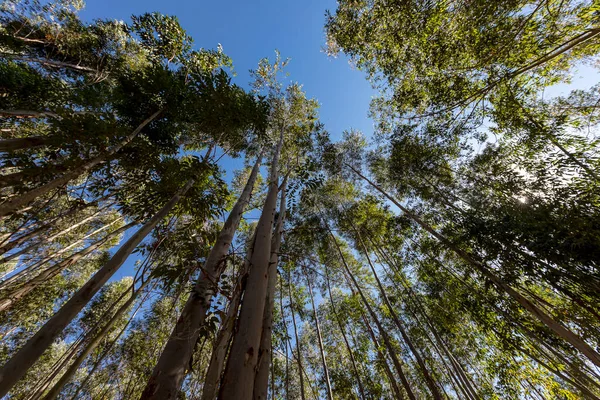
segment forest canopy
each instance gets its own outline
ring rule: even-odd
[[[236,400],[301,399],[523,399],[600,400],[600,84],[587,78],[585,88],[573,87],[573,74],[579,67],[598,69],[600,49],[600,5],[592,0],[490,1],[340,0],[323,18],[327,55],[342,55],[364,74],[377,93],[370,103],[373,135],[348,127],[344,132],[330,132],[319,116],[320,102],[290,77],[287,56],[258,54],[248,83],[235,78],[232,60],[221,45],[200,49],[177,17],[151,11],[125,20],[81,18],[81,0],[3,0],[0,15],[0,398],[31,400],[76,399]],[[569,88],[565,95],[548,94],[558,85]]]

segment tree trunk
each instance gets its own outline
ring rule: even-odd
[[[114,314],[112,318],[97,333],[94,331],[89,332],[84,341],[89,343],[69,367],[59,380],[44,397],[43,400],[55,400],[58,396],[65,385],[70,382],[80,366],[83,362],[100,343],[105,337],[119,318],[126,312],[127,312],[138,296],[150,282],[150,279],[147,279]]]
[[[304,267],[304,272],[309,290],[309,294],[315,320],[315,324],[320,354],[324,372],[324,379],[326,384],[327,390],[328,399],[333,400],[332,390],[330,381],[329,372],[326,361],[323,342],[320,327],[319,320],[317,315],[317,311],[315,305],[313,292],[311,283],[305,268]]]
[[[214,400],[218,393],[218,389],[225,363],[226,354],[230,346],[231,340],[238,315],[239,307],[246,284],[248,269],[248,260],[251,253],[254,240],[254,235],[250,241],[246,256],[240,270],[235,289],[229,304],[226,317],[221,323],[222,324],[217,337],[213,346],[210,363],[205,376],[203,391],[202,396],[202,400]]]
[[[110,206],[110,204],[90,216],[54,234],[49,237],[39,241],[17,252],[3,258],[0,263],[6,262],[30,251],[46,243],[50,242],[59,237],[64,235],[91,220],[95,219],[101,211]],[[45,228],[49,228],[49,225],[45,224],[10,242],[0,248],[0,255],[4,254],[33,237]]]
[[[289,344],[288,335],[288,328],[285,315],[285,310],[283,304],[283,279],[280,275],[280,306],[283,324],[285,332],[285,336],[283,342],[285,346],[285,380],[284,384],[285,392],[285,400],[289,400],[289,376],[290,378],[289,369],[289,365],[288,342]]]
[[[416,398],[405,375],[399,360],[389,337],[369,303],[367,299],[364,295],[360,286],[351,272],[346,262],[341,249],[335,237],[327,225],[327,228],[340,256],[346,272],[352,281],[362,300],[378,328],[394,364],[397,374],[399,375],[404,387],[407,392],[408,396],[411,400],[416,400]]]
[[[106,152],[90,160],[84,164],[45,184],[6,201],[0,205],[0,217],[8,215],[25,206],[37,198],[46,194],[65,185],[104,161],[116,153],[135,138],[140,133],[142,129],[155,119],[162,111],[162,109],[153,114],[145,120],[130,134],[124,138],[121,142],[114,146]]]
[[[348,352],[353,369],[359,389],[360,399],[366,399],[364,388],[356,363],[355,357],[347,338],[346,333],[338,313],[337,312],[332,294],[328,270],[327,266],[324,266],[325,270],[326,283],[331,307],[333,313],[341,333]]]
[[[384,367],[384,370],[388,378],[388,380],[396,399],[399,400],[403,400],[404,397],[397,384],[397,381],[391,370],[387,360],[384,354],[382,353],[380,344],[368,320],[366,315],[361,311],[361,315],[373,344],[376,350],[378,357],[381,361]]]
[[[0,302],[0,312],[5,311],[39,286],[47,282],[56,276],[70,266],[76,263],[90,254],[99,248],[110,239],[117,236],[128,229],[135,225],[135,221],[122,227],[110,233],[95,243],[80,251],[72,255],[66,259],[48,268],[30,280],[6,294],[2,295],[3,299]]]
[[[282,184],[280,203],[280,207],[278,219],[272,239],[270,264],[268,270],[268,274],[267,295],[263,317],[263,322],[257,369],[254,384],[254,391],[253,396],[254,400],[267,400],[268,394],[268,382],[270,365],[272,361],[272,335],[273,315],[277,278],[277,270],[281,240],[282,230],[285,219],[286,205],[287,175]]]
[[[56,338],[77,315],[126,260],[137,246],[172,209],[180,199],[194,183],[193,178],[167,202],[160,211],[156,214],[133,235],[94,276],[67,301],[55,315],[20,349],[7,361],[0,371],[0,397],[5,396],[16,383],[50,346]]]
[[[3,281],[0,285],[0,289],[4,289],[8,286],[17,281],[28,275],[33,271],[36,271],[40,267],[51,261],[55,258],[68,251],[73,248],[86,239],[94,235],[99,233],[107,228],[119,220],[120,218],[110,223],[105,225],[82,238],[78,240],[66,247],[53,253],[39,261],[28,266]],[[78,253],[76,253],[63,261],[67,261]],[[97,242],[98,243],[102,241],[102,239]]]
[[[293,325],[296,344],[297,354],[297,361],[299,369],[299,373],[301,396],[301,400],[306,400],[305,392],[304,387],[303,370],[301,351],[301,347],[297,329],[296,318],[295,319],[294,305],[293,298],[291,290],[291,276],[288,282],[288,294],[290,303],[289,305],[292,318]]]
[[[428,387],[432,395],[435,400],[442,400],[442,397],[435,382],[432,377],[420,353],[416,348],[413,343],[400,320],[394,308],[390,302],[386,292],[373,264],[372,263],[366,246],[362,239],[361,234],[351,221],[349,221],[358,238],[370,268],[374,276],[382,297],[390,313],[395,324],[399,330],[402,338],[408,346],[411,352],[415,358],[422,372]]]
[[[245,292],[243,303],[241,307],[239,319],[239,329],[234,336],[218,399],[225,400],[247,400],[252,399],[256,364],[257,366],[268,280],[268,272],[271,253],[271,246],[272,230],[277,200],[278,184],[278,164],[284,136],[282,130],[274,154],[270,172],[269,189],[262,212],[257,225],[253,251],[249,261],[249,272],[247,286],[252,289]]]
[[[247,272],[242,271],[237,283],[236,288],[229,305],[225,319],[222,321],[220,329],[214,342],[211,358],[207,372],[205,376],[202,396],[201,400],[214,400],[217,396],[219,384],[223,370],[225,359],[232,337],[243,289],[243,281]]]
[[[580,337],[565,327],[507,284],[500,278],[491,272],[487,266],[478,261],[465,251],[461,249],[447,238],[438,232],[414,213],[405,207],[377,185],[371,181],[350,165],[346,164],[350,168],[359,176],[387,198],[411,219],[455,253],[467,263],[472,266],[493,283],[500,289],[506,293],[521,305],[525,309],[552,331],[559,337],[566,341],[588,358],[591,362],[600,368],[600,354],[596,351]]]
[[[262,155],[258,157],[243,191],[224,224],[218,238],[209,255],[193,290],[188,299],[145,388],[142,395],[143,399],[158,399],[163,400],[176,399],[186,373],[186,369],[193,354],[195,344],[197,340],[213,295],[226,265],[224,261],[242,216],[251,196],[258,172]]]

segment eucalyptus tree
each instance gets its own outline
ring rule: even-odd
[[[280,160],[289,160],[286,175],[291,172],[293,166],[303,161],[301,146],[307,147],[310,143],[310,135],[314,128],[316,102],[306,98],[299,85],[293,84],[283,90],[281,83],[277,81],[277,75],[285,64],[278,57],[273,65],[266,59],[262,60],[254,74],[256,78],[255,88],[267,90],[267,100],[271,107],[268,133],[276,144],[273,149],[268,182],[269,187],[256,230],[248,261],[248,276],[246,284],[253,291],[245,291],[239,318],[239,328],[234,337],[221,384],[219,397],[229,398],[241,396],[245,398],[251,397],[255,386],[255,367],[258,362],[265,310],[269,291],[269,280],[273,289],[275,280],[271,278],[276,272],[276,268],[269,268],[269,262],[272,256],[271,243],[275,243],[277,239],[273,240],[272,233],[279,188]],[[266,386],[267,382],[263,379],[260,384]],[[260,392],[264,393],[266,389],[260,388]],[[282,190],[287,190],[283,185]]]
[[[371,78],[389,92],[395,108],[402,114],[418,117],[447,110],[458,111],[483,105],[487,101],[493,103],[505,94],[507,85],[515,84],[524,89],[535,91],[560,81],[568,80],[567,73],[572,66],[585,59],[595,57],[598,52],[597,36],[600,32],[597,26],[594,3],[590,1],[551,1],[543,2],[521,1],[506,3],[474,2],[459,2],[450,6],[441,1],[395,4],[383,2],[356,2],[339,0],[334,14],[328,12],[326,26],[329,48],[332,53],[343,51],[351,57],[359,67],[366,70]]]

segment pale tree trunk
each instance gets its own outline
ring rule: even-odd
[[[387,359],[383,353],[382,353],[380,344],[368,320],[366,315],[361,311],[361,315],[372,342],[376,350],[378,356],[383,366],[391,388],[397,400],[402,400],[405,398],[398,386],[396,378],[393,374],[390,367]]]
[[[60,249],[55,251],[42,260],[41,260],[33,265],[33,269],[36,269],[71,250],[75,248],[79,245],[83,243],[88,239],[98,234],[107,229],[117,222],[121,221],[121,216],[109,223],[105,224],[101,227],[95,230],[76,240],[72,243]]]
[[[238,276],[236,286],[232,295],[225,319],[221,322],[221,326],[213,345],[213,349],[209,366],[205,375],[202,397],[202,400],[214,400],[217,395],[219,385],[224,368],[226,355],[229,348],[239,309],[246,282],[248,270],[248,261],[251,254],[254,242],[254,234],[249,242],[246,256],[243,263]]]
[[[419,298],[412,288],[409,282],[403,277],[399,268],[386,254],[379,244],[374,241],[372,237],[369,238],[375,249],[375,252],[379,258],[380,262],[385,261],[392,270],[396,272],[400,278],[402,284],[408,294],[408,298],[412,299],[416,307],[417,312],[413,311],[410,306],[408,309],[419,324],[423,326],[417,314],[420,313],[425,318],[426,324],[433,333],[439,345],[439,346],[431,339],[429,334],[426,332],[426,337],[438,353],[441,360],[448,371],[451,383],[457,393],[455,381],[466,398],[471,399],[479,399],[475,390],[469,391],[470,386],[470,381],[460,366],[456,361],[439,336],[435,328]],[[444,358],[444,354],[449,359],[452,367],[451,369]],[[467,381],[467,388],[463,385]],[[441,346],[443,353],[439,349]],[[426,331],[424,326],[422,330]]]
[[[342,251],[335,237],[327,225],[327,228],[340,256],[343,265],[349,277],[352,281],[364,304],[380,332],[398,374],[404,387],[407,392],[408,396],[411,400],[417,400],[403,370],[400,361],[397,356],[394,348],[387,332],[383,327],[376,314],[373,310],[358,283],[349,268],[346,262]]]
[[[107,207],[105,207],[92,215],[54,234],[49,237],[32,244],[17,252],[3,258],[0,262],[1,263],[5,262],[27,253],[46,243],[50,242],[57,238],[62,236],[72,231],[82,225],[98,217],[98,215]],[[44,225],[15,240],[10,242],[0,250],[0,254],[3,254],[34,236],[46,225]]]
[[[284,384],[285,392],[285,400],[289,400],[289,376],[290,378],[289,369],[289,359],[288,348],[289,350],[288,342],[289,344],[288,337],[288,329],[284,306],[283,305],[283,279],[280,275],[280,306],[283,324],[285,332],[285,337],[283,341],[285,348],[285,380]]]
[[[121,247],[105,265],[57,311],[55,315],[20,349],[7,361],[0,371],[0,397],[6,395],[9,391],[27,371],[51,345],[56,338],[77,315],[126,260],[140,243],[173,208],[194,183],[193,178],[166,203],[160,210],[129,239]]]
[[[243,282],[246,272],[242,271],[237,283],[236,288],[229,305],[226,316],[222,323],[214,343],[210,362],[205,376],[203,390],[201,400],[213,400],[217,397],[218,388],[224,365],[226,356],[232,337],[241,298],[243,286]]]
[[[324,379],[326,384],[328,399],[333,400],[332,390],[330,381],[329,372],[326,361],[323,342],[320,327],[319,320],[317,314],[317,310],[315,305],[313,292],[309,277],[306,271],[306,268],[304,268],[304,272],[309,290],[309,294],[315,320],[315,324],[320,354],[324,372]]]
[[[55,258],[59,256],[69,250],[75,247],[86,239],[106,229],[111,225],[117,222],[119,220],[116,220],[111,223],[105,225],[68,246],[49,255],[37,262],[29,265],[13,275],[4,280],[0,285],[0,289],[5,289],[8,285],[12,286],[13,282],[21,280],[25,277],[29,275],[32,271],[36,271],[40,267],[51,261]],[[99,240],[97,243],[101,242],[103,240]]]
[[[284,136],[282,129],[279,141],[274,151],[269,180],[269,188],[263,209],[257,225],[253,251],[249,261],[249,273],[246,287],[253,289],[245,292],[238,322],[238,330],[234,336],[219,395],[220,400],[248,400],[252,398],[256,365],[258,361],[258,355],[262,330],[262,326],[268,281],[268,272],[271,253],[271,246],[272,230],[277,202],[278,184],[278,164]]]
[[[277,278],[277,270],[281,240],[282,230],[285,219],[286,205],[287,175],[283,181],[281,190],[280,207],[278,219],[273,235],[271,247],[271,257],[268,272],[268,276],[267,295],[263,317],[263,322],[257,369],[254,384],[254,391],[253,396],[254,400],[267,400],[268,394],[268,382],[270,366],[272,359],[272,330]]]
[[[43,230],[51,230],[56,222],[62,218],[64,218],[84,209],[97,205],[102,201],[106,200],[111,195],[107,195],[88,203],[77,203],[59,214],[43,221],[37,221],[28,226],[29,219],[25,220],[20,226],[11,233],[4,235],[0,242],[0,255],[21,244],[30,239]],[[7,243],[8,240],[18,234],[22,234],[11,241]],[[113,205],[113,203],[102,208],[104,209]],[[7,249],[5,249],[6,246],[11,246]],[[13,241],[17,244],[12,245]],[[28,231],[24,233],[23,231]]]
[[[242,216],[249,202],[258,172],[262,154],[258,158],[239,198],[229,215],[208,257],[197,281],[155,367],[142,395],[143,399],[158,399],[163,400],[176,399],[182,383],[197,340],[212,298],[225,267],[225,259]]]
[[[395,324],[400,332],[402,338],[409,348],[416,360],[422,372],[428,387],[434,399],[441,400],[442,397],[435,382],[432,377],[420,353],[416,348],[409,336],[404,326],[400,320],[394,308],[390,302],[386,292],[373,264],[372,263],[367,249],[360,233],[351,221],[349,221],[358,238],[368,263],[373,274],[382,297],[390,313]]]
[[[65,385],[70,382],[80,366],[83,362],[109,333],[113,326],[122,315],[127,312],[138,296],[151,281],[147,278],[142,284],[116,312],[104,326],[98,332],[94,331],[89,332],[84,341],[88,343],[84,349],[73,362],[59,380],[44,397],[43,400],[52,400],[56,399]]]
[[[398,385],[396,378],[393,374],[387,359],[381,350],[381,346],[378,339],[374,332],[370,322],[363,310],[361,310],[361,316],[366,328],[367,332],[368,332],[378,357],[383,367],[384,372],[388,379],[391,388],[394,393],[394,397],[398,400],[403,400],[404,396]],[[352,295],[357,295],[352,287]]]
[[[600,354],[596,351],[586,342],[580,337],[547,314],[544,311],[522,295],[489,270],[489,267],[476,260],[467,252],[462,250],[443,235],[438,232],[414,213],[405,207],[382,189],[376,184],[363,175],[352,166],[348,165],[354,172],[387,198],[394,204],[406,215],[457,255],[474,268],[517,302],[532,315],[558,336],[569,343],[583,354],[596,366],[600,367]]]
[[[306,400],[304,385],[303,372],[304,371],[302,363],[301,346],[298,334],[296,320],[295,316],[294,307],[293,297],[291,289],[291,275],[288,284],[288,294],[290,303],[289,305],[292,318],[293,325],[296,344],[297,354],[297,360],[299,371],[300,386],[301,394],[301,399]]]
[[[110,352],[119,339],[125,332],[130,323],[132,322],[140,308],[139,306],[133,313],[126,324],[112,341],[94,364],[92,368],[88,373],[86,377],[77,389],[74,394],[71,398],[71,400],[79,400],[78,394],[87,386],[87,384],[104,359]]]
[[[93,244],[62,261],[48,268],[33,278],[6,294],[3,294],[3,298],[0,302],[0,312],[11,308],[16,303],[39,286],[47,282],[70,266],[76,263],[90,254],[99,248],[110,239],[119,235],[135,225],[135,223],[130,223],[110,233],[105,237]]]
[[[136,137],[141,131],[145,127],[157,117],[162,112],[162,108],[142,122],[132,133],[127,136],[120,142],[104,153],[90,160],[84,164],[45,184],[6,201],[0,205],[0,217],[6,216],[27,205],[37,198],[46,194],[67,184],[81,175],[89,171],[96,166],[104,162],[110,157],[119,151]]]
[[[366,399],[366,397],[363,384],[357,367],[355,357],[347,338],[346,333],[338,313],[337,312],[331,289],[328,268],[324,265],[326,276],[326,283],[332,311],[334,315],[348,352],[353,369],[357,382],[361,399]]]
[[[96,331],[113,312],[116,306],[127,297],[134,288],[133,282],[102,314],[98,319],[85,333],[85,335],[80,335],[52,366],[44,379],[38,381],[34,387],[30,388],[31,395],[24,400],[36,400],[40,398],[59,374],[73,359],[77,354],[85,345],[91,331]]]

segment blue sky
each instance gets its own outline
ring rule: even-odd
[[[232,57],[236,74],[235,83],[245,87],[251,79],[247,71],[254,68],[262,57],[273,58],[275,49],[280,51],[283,58],[292,58],[288,68],[290,79],[303,84],[308,96],[318,99],[321,105],[320,118],[334,139],[344,130],[350,128],[359,129],[369,136],[372,131],[372,123],[367,117],[369,103],[373,92],[363,73],[351,67],[345,58],[332,59],[323,54],[325,9],[335,10],[336,3],[332,0],[277,1],[273,0],[245,1],[241,0],[221,1],[175,0],[89,0],[81,14],[82,18],[89,20],[97,18],[119,19],[129,23],[131,16],[154,11],[177,16],[182,26],[193,37],[197,48],[214,48],[221,42],[226,54]]]

